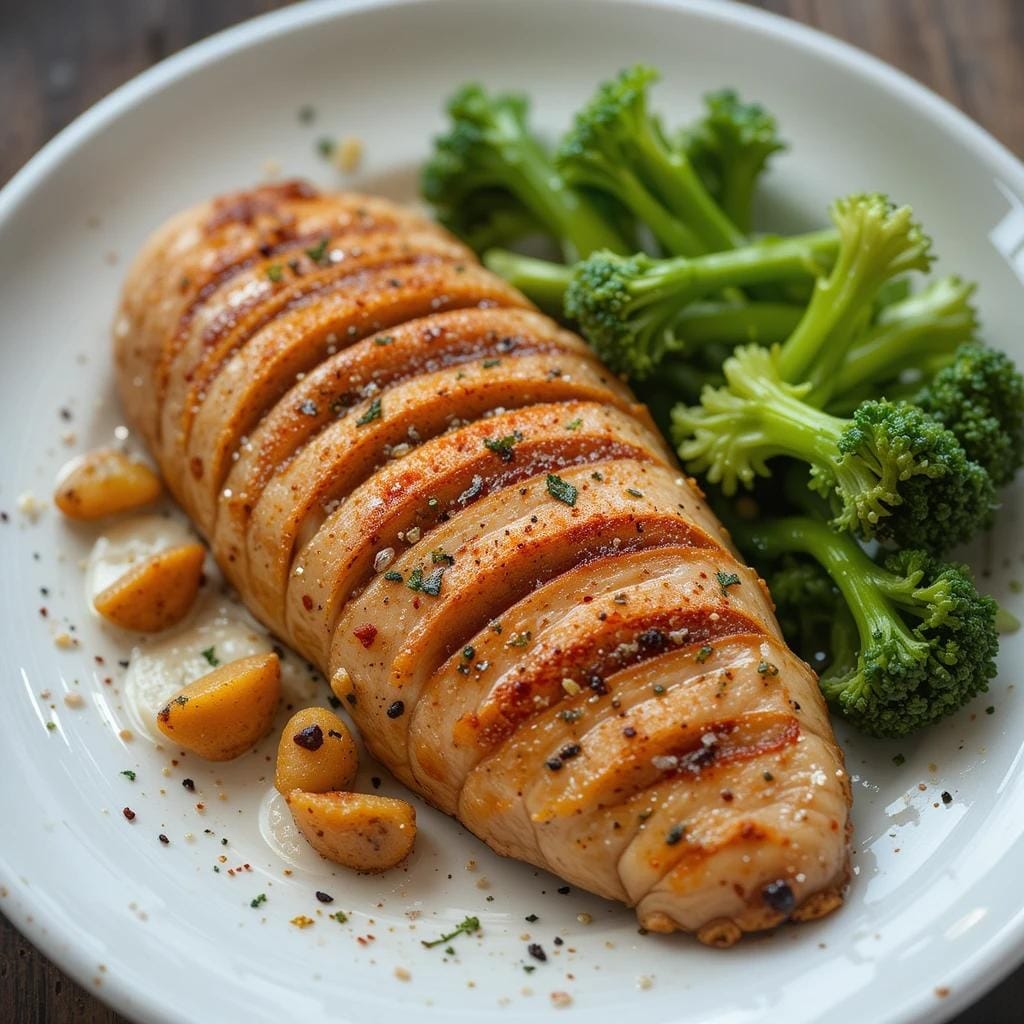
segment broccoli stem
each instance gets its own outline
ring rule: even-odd
[[[641,165],[668,209],[692,228],[702,240],[707,250],[712,252],[736,248],[744,244],[745,237],[726,215],[709,193],[687,157],[681,150],[669,150],[655,132],[652,121],[645,119],[639,125],[640,130],[633,140],[640,157]]]
[[[834,379],[832,394],[835,398],[862,392],[866,386],[873,385],[875,393],[905,370],[920,368],[925,361],[934,364],[937,357],[952,356],[958,346],[973,336],[977,323],[968,299],[974,287],[961,284],[955,277],[938,281],[924,291],[884,308],[874,326],[852,345]]]
[[[572,277],[572,267],[502,249],[491,249],[484,254],[483,261],[486,266],[521,291],[544,311],[555,316],[561,316],[565,291]]]
[[[835,531],[825,523],[812,518],[794,516],[753,524],[745,524],[734,526],[734,538],[739,545],[772,559],[791,553],[804,553],[815,559],[826,571],[840,591],[856,624],[864,647],[879,636],[894,637],[898,634],[901,643],[912,649],[923,646],[900,616],[894,615],[890,602],[895,598],[900,606],[920,614],[919,605],[905,597],[907,582],[879,567],[849,535]]]
[[[507,176],[514,183],[509,187],[562,245],[569,261],[583,258],[600,248],[622,253],[629,251],[624,242],[599,213],[585,198],[564,183],[553,167],[547,154],[536,140],[522,132],[514,117],[503,109],[498,115],[498,123],[502,136],[510,140],[499,147]]]
[[[687,306],[674,325],[675,332],[684,340],[684,349],[715,344],[736,345],[747,341],[766,346],[781,343],[790,335],[803,313],[802,307],[788,303],[768,302],[750,302],[745,304],[725,303],[700,303]]]
[[[631,282],[630,289],[637,298],[649,297],[656,301],[668,300],[681,309],[698,296],[709,295],[730,287],[811,277],[826,273],[839,248],[838,233],[830,229],[786,238],[765,238],[739,248],[692,258],[675,258],[658,261],[651,270]]]

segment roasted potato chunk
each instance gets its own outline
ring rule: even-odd
[[[332,862],[362,872],[380,872],[396,866],[412,851],[416,835],[415,809],[407,801],[380,796],[344,792],[312,793],[295,790],[288,795],[287,800],[297,826],[316,851]]]
[[[74,461],[59,481],[54,500],[59,509],[70,518],[80,520],[93,520],[137,509],[154,502],[161,494],[161,483],[156,473],[146,465],[115,449],[99,449],[88,453]]]
[[[241,756],[271,730],[281,691],[279,658],[273,652],[248,657],[224,664],[180,690],[157,715],[157,725],[162,733],[177,744],[208,760],[225,761]]]
[[[358,755],[355,743],[347,726],[333,712],[321,707],[311,707],[298,711],[289,721],[282,732],[277,754],[275,786],[284,797],[296,789],[311,793],[320,793],[351,788],[358,769]]]
[[[195,601],[201,581],[205,550],[200,544],[188,544],[162,551],[140,562],[95,597],[93,606],[109,622],[126,629],[143,632],[158,632],[176,624],[183,619]]]

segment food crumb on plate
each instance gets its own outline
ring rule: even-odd
[[[410,981],[412,976],[410,971],[406,968],[401,966],[396,966],[394,969],[394,975],[396,979],[406,982]]]
[[[552,1005],[557,1008],[566,1008],[572,1005],[573,999],[569,993],[562,991],[553,991],[550,995]]]

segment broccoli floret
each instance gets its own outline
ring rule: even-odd
[[[841,593],[859,634],[859,651],[853,664],[840,657],[820,678],[821,689],[832,707],[866,733],[887,737],[905,736],[954,712],[987,688],[994,673],[998,642],[995,623],[997,607],[993,599],[979,594],[965,566],[939,562],[921,550],[905,550],[888,556],[880,567],[854,541],[812,518],[792,517],[741,528],[736,537],[742,546],[769,560],[796,552],[810,555],[823,567]]]
[[[478,83],[464,85],[449,101],[447,109],[452,123],[448,133],[435,139],[433,155],[422,171],[421,187],[424,198],[433,205],[441,222],[469,241],[506,244],[522,234],[539,229],[561,243],[567,259],[574,260],[600,248],[626,252],[629,247],[588,198],[561,180],[548,154],[528,130],[528,101],[521,94],[488,95]]]
[[[723,365],[726,387],[704,389],[699,407],[677,406],[671,417],[679,454],[692,472],[700,472],[730,495],[740,483],[751,487],[756,475],[769,476],[768,460],[785,455],[811,466],[810,486],[830,502],[834,526],[859,536],[940,551],[972,536],[989,521],[994,498],[991,480],[982,467],[969,460],[954,434],[916,407],[884,400],[863,402],[849,419],[837,418],[805,402],[809,384],[791,385],[782,380],[778,352],[755,346],[739,347]]]
[[[660,126],[648,108],[648,89],[659,77],[655,69],[640,65],[623,71],[617,78],[601,85],[593,98],[577,115],[573,126],[561,145],[555,163],[566,181],[611,195],[651,231],[669,254],[690,256],[737,247],[746,239],[711,197],[683,150],[670,147]]]
[[[959,348],[951,365],[939,371],[915,398],[915,402],[928,414],[955,434],[967,455],[986,469],[996,487],[1004,486],[1011,481],[1024,460],[1024,379],[1012,361],[1002,352],[976,344],[965,344]]]
[[[751,227],[753,198],[758,180],[771,156],[787,147],[778,135],[775,118],[759,104],[743,102],[734,89],[723,89],[704,95],[706,113],[698,122],[683,132],[682,146],[703,181],[731,221],[742,231],[748,233]]]
[[[690,303],[729,288],[764,282],[812,279],[828,271],[839,245],[837,232],[831,230],[784,238],[766,238],[738,249],[692,258],[657,259],[643,254],[623,257],[607,252],[596,253],[576,266],[565,299],[565,314],[578,322],[583,334],[612,369],[638,379],[648,376],[668,353],[685,349],[685,333],[680,324]]]
[[[934,281],[919,292],[884,306],[866,332],[855,340],[836,374],[829,406],[831,412],[850,410],[865,397],[897,397],[900,375],[912,370],[917,376],[935,366],[951,362],[959,345],[972,339],[977,326],[977,317],[971,301],[975,286],[952,275]]]

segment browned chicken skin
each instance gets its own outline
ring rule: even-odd
[[[814,676],[784,645],[763,582],[741,564],[694,483],[683,478],[645,410],[579,339],[540,314],[445,232],[411,211],[366,195],[325,195],[292,181],[224,197],[177,215],[150,239],[129,274],[114,334],[119,386],[127,413],[250,609],[337,682],[371,751],[411,788],[462,822],[497,851],[544,867],[585,888],[636,907],[641,925],[653,931],[695,931],[704,942],[727,946],[746,931],[819,916],[839,905],[846,876],[850,787]]]

